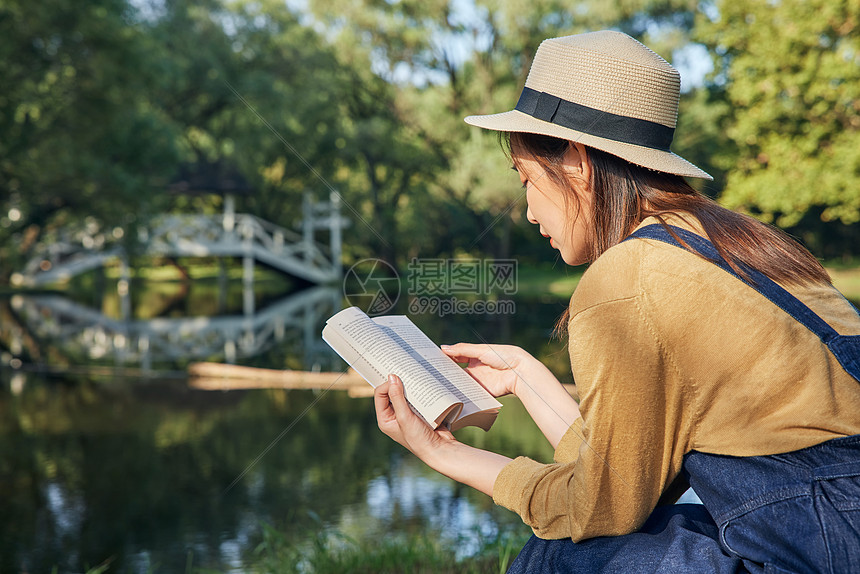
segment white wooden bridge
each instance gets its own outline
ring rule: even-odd
[[[298,233],[275,225],[251,214],[235,213],[233,196],[225,196],[225,213],[217,215],[165,215],[155,219],[149,227],[140,230],[140,241],[144,255],[180,257],[237,257],[243,260],[245,284],[253,283],[253,268],[256,261],[315,284],[333,283],[341,278],[341,230],[348,222],[340,215],[340,197],[333,191],[326,202],[314,202],[308,193],[304,195],[302,210],[302,232]],[[128,284],[128,260],[120,243],[124,231],[118,228],[109,232],[98,229],[94,224],[80,229],[64,232],[58,240],[43,245],[19,273],[12,274],[12,285],[35,287],[63,282],[75,276],[104,265],[107,261],[117,258],[121,261],[122,281]],[[328,230],[330,240],[328,247],[318,243],[315,236],[318,229]]]
[[[300,352],[307,370],[331,369],[338,361],[319,335],[325,320],[340,308],[342,294],[339,288],[318,285],[290,295],[252,314],[230,315],[210,317],[159,318],[146,320],[116,319],[59,295],[17,295],[12,298],[12,306],[34,338],[61,350],[64,355],[94,363],[110,363],[120,366],[137,365],[148,371],[155,364],[179,364],[203,360],[221,360],[231,363],[243,358],[255,356],[276,345],[287,346],[292,350]]]

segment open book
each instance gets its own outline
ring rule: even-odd
[[[321,337],[373,387],[386,382],[388,374],[396,374],[403,380],[406,397],[415,412],[433,428],[445,426],[454,431],[466,426],[476,426],[488,431],[495,420],[501,404],[425,335],[407,316],[380,316],[372,319],[356,307],[351,307],[337,313],[328,320]]]

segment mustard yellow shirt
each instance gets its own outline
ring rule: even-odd
[[[641,526],[680,472],[684,455],[692,450],[735,456],[768,455],[805,448],[833,438],[860,433],[860,383],[847,374],[815,334],[738,279],[689,251],[654,240],[636,239],[614,246],[597,259],[584,275],[570,302],[569,347],[572,369],[580,400],[581,416],[557,445],[554,464],[543,464],[521,456],[503,468],[494,485],[494,501],[519,514],[540,538],[581,538],[631,533]],[[840,293],[829,285],[784,286],[842,335],[860,335],[860,317]],[[702,234],[700,229],[672,220],[676,224]]]

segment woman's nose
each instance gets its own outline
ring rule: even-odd
[[[539,223],[538,222],[534,217],[531,211],[530,207],[527,207],[527,211],[526,213],[527,219],[530,223],[535,224]]]

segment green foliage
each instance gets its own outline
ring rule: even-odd
[[[416,573],[466,574],[503,573],[525,542],[525,538],[501,536],[483,540],[476,532],[480,547],[475,555],[463,558],[456,558],[458,543],[442,541],[439,536],[430,534],[404,536],[393,533],[385,535],[381,540],[359,542],[339,532],[320,528],[307,540],[298,543],[288,538],[275,528],[263,523],[262,540],[254,550],[250,568],[256,573],[294,573],[339,574],[345,572],[375,574]]]
[[[713,20],[701,17],[697,35],[716,55],[714,82],[724,87],[725,101],[732,111],[724,129],[732,145],[714,151],[720,168],[729,173],[722,201],[729,207],[743,209],[782,226],[796,226],[809,211],[819,207],[821,219],[849,224],[860,220],[860,84],[856,81],[860,67],[860,5],[852,1],[813,0],[755,0],[744,3],[724,1],[716,3],[717,16]]]
[[[478,252],[501,258],[523,253],[522,244],[537,238],[523,216],[525,198],[499,149],[497,135],[468,127],[461,119],[468,114],[490,113],[510,109],[516,101],[538,44],[545,38],[611,26],[645,39],[669,54],[686,43],[697,4],[689,0],[640,0],[622,3],[583,1],[573,5],[555,0],[500,2],[493,0],[475,2],[475,6],[444,0],[383,3],[372,0],[319,0],[309,5],[312,16],[335,37],[334,45],[351,56],[347,66],[362,65],[387,81],[385,89],[394,124],[389,126],[389,149],[372,159],[397,174],[403,165],[413,175],[406,189],[395,179],[365,182],[372,224],[384,238],[376,251],[396,258]],[[392,220],[377,216],[387,209],[396,210],[397,217]],[[407,160],[412,153],[418,161],[412,167]],[[396,149],[411,150],[410,154],[395,153]]]
[[[0,102],[0,175],[0,259],[6,272],[53,221],[75,222],[90,216],[107,224],[132,225],[135,213],[144,212],[152,185],[162,182],[175,166],[175,127],[140,93],[158,74],[147,54],[145,35],[130,23],[134,14],[122,0],[100,0],[83,3],[67,0],[52,0],[44,2],[9,1],[0,6],[0,75],[5,80]]]
[[[169,184],[178,177],[179,168],[213,167],[238,173],[255,191],[238,206],[288,226],[298,222],[302,192],[326,187],[311,175],[308,166],[336,186],[339,173],[353,171],[353,154],[341,154],[345,141],[339,125],[348,124],[344,102],[356,82],[336,61],[322,39],[279,2],[174,1],[158,6],[114,0],[79,2],[52,0],[48,5],[13,1],[0,6],[0,73],[8,81],[0,98],[0,273],[2,278],[17,268],[39,242],[51,243],[67,225],[102,230],[145,223],[148,215],[169,210],[218,211],[221,198],[207,195],[203,201],[167,194]],[[383,131],[375,141],[390,140]]]
[[[335,190],[343,196],[352,226],[345,231],[345,264],[374,255],[401,267],[413,257],[552,255],[525,219],[523,195],[494,134],[466,126],[463,116],[508,110],[515,102],[538,44],[547,37],[613,27],[639,38],[670,60],[693,41],[703,43],[716,62],[709,84],[684,95],[674,149],[715,175],[714,184],[696,183],[727,204],[790,228],[822,249],[838,234],[848,246],[858,232],[817,225],[821,220],[849,225],[860,220],[860,135],[858,9],[856,1],[795,0],[699,3],[693,0],[563,1],[317,0],[298,10],[278,0],[219,0],[154,2],[49,0],[39,3],[11,0],[0,4],[0,183],[0,281],[17,269],[38,244],[54,242],[67,225],[108,231],[121,226],[129,242],[150,214],[166,211],[219,212],[222,198],[201,188],[194,197],[168,191],[181,173],[201,167],[240,178],[251,191],[239,197],[237,207],[291,228],[299,221],[302,192],[311,191],[320,199]]]

